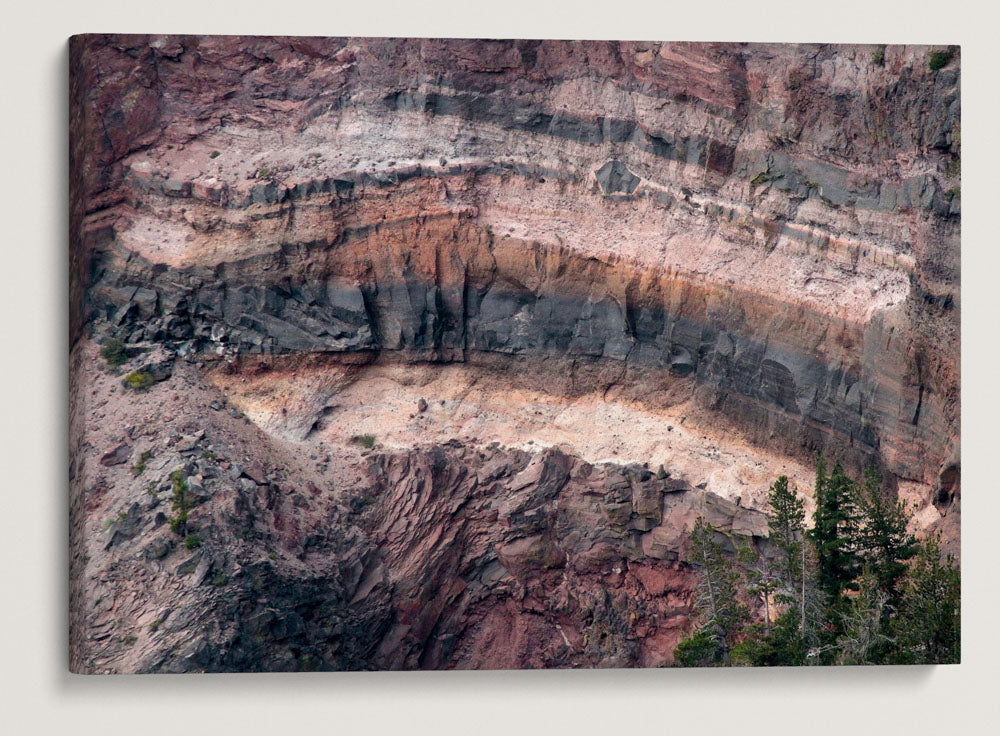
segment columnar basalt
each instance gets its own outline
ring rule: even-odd
[[[822,450],[858,470],[874,462],[888,481],[921,485],[922,524],[956,537],[960,495],[959,434],[959,59],[931,70],[924,47],[814,46],[443,40],[85,36],[73,39],[71,331],[75,340],[114,337],[131,344],[161,344],[187,360],[224,361],[237,371],[256,361],[460,363],[514,371],[560,369],[539,387],[564,396],[601,392],[660,408],[691,402],[691,411],[763,446],[806,461]],[[377,494],[371,540],[389,579],[411,586],[378,648],[378,662],[395,667],[527,664],[497,657],[514,641],[486,640],[471,623],[524,614],[483,602],[483,575],[563,628],[560,665],[580,664],[570,570],[581,580],[598,571],[573,567],[583,547],[554,542],[583,534],[591,545],[614,547],[614,558],[645,566],[652,532],[626,519],[600,540],[587,536],[609,522],[562,510],[567,480],[534,511],[547,525],[527,531],[499,511],[520,489],[483,482],[473,447],[380,459],[373,467]],[[456,548],[422,547],[399,531],[420,522],[398,515],[413,505],[414,514],[430,513]],[[659,644],[620,648],[622,665],[665,661],[670,636],[654,626]],[[679,596],[690,588],[689,571],[673,556],[668,570],[651,566]],[[581,459],[537,460],[586,487]],[[649,512],[678,530],[690,514],[660,499]],[[424,499],[417,469],[438,489],[440,472],[452,472],[444,496]],[[656,617],[684,616],[681,607],[657,604]],[[712,489],[686,489],[685,509]]]

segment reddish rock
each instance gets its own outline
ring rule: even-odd
[[[259,460],[255,459],[248,467],[244,469],[243,474],[250,478],[259,485],[265,485],[268,481],[268,477],[261,462]]]

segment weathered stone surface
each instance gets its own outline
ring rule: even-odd
[[[839,455],[856,468],[874,461],[891,482],[923,488],[927,528],[940,524],[956,540],[959,511],[960,138],[959,59],[933,72],[921,46],[890,46],[876,65],[868,47],[594,42],[83,36],[71,44],[71,334],[125,340],[130,364],[167,384],[131,400],[125,423],[133,441],[181,412],[150,400],[183,396],[199,363],[256,384],[238,408],[216,392],[197,405],[226,431],[192,444],[193,425],[155,443],[162,476],[181,465],[193,500],[190,544],[167,527],[171,485],[129,476],[127,446],[76,464],[82,477],[97,465],[108,478],[74,479],[74,566],[95,589],[74,588],[73,667],[88,671],[196,671],[472,667],[628,666],[664,664],[689,619],[693,578],[686,533],[699,515],[718,526],[726,549],[744,539],[767,551],[764,515],[713,494],[702,481],[582,460],[557,450],[523,451],[469,443],[361,453],[353,443],[336,457],[300,457],[294,448],[337,424],[336,392],[359,362],[456,363],[547,375],[537,387],[555,402],[563,395],[691,408],[689,413],[776,453]],[[328,370],[298,408],[260,377],[313,362]],[[135,649],[116,650],[103,605],[134,624]],[[440,409],[417,404],[413,432],[466,409],[460,400]],[[282,450],[266,445],[274,426],[259,417],[287,407]],[[86,542],[113,509],[129,509],[95,545]],[[78,398],[76,426],[100,426],[93,406]],[[226,462],[191,456],[206,447]],[[102,437],[96,447],[113,447],[120,435]]]
[[[101,456],[100,461],[101,465],[108,467],[122,464],[128,461],[132,453],[132,446],[123,442]]]
[[[956,409],[948,400],[946,356],[937,353],[937,378],[931,379],[917,367],[917,355],[931,356],[898,315],[876,316],[864,326],[800,308],[795,322],[781,317],[781,305],[723,289],[693,286],[671,278],[651,280],[635,271],[589,262],[561,248],[535,249],[516,261],[498,261],[484,276],[482,288],[469,288],[454,307],[436,297],[447,285],[414,281],[398,285],[391,270],[372,284],[371,313],[364,310],[359,291],[352,327],[329,314],[312,321],[309,334],[266,312],[288,313],[289,306],[270,289],[255,289],[260,298],[250,318],[226,316],[224,301],[220,311],[170,315],[175,331],[159,333],[163,340],[180,341],[194,337],[199,350],[231,349],[241,352],[338,352],[375,349],[402,351],[418,359],[449,356],[467,359],[471,352],[533,357],[556,356],[626,363],[622,384],[658,383],[668,371],[671,380],[694,380],[695,396],[763,439],[777,434],[790,445],[841,455],[858,469],[873,461],[901,477],[932,480],[946,456],[953,431],[948,419]],[[649,284],[645,292],[633,292],[627,311],[611,287],[617,280],[644,278]],[[147,278],[177,281],[182,275],[169,269]],[[545,271],[556,265],[566,274],[561,280],[546,279]],[[305,283],[296,293],[316,295],[321,289]],[[301,434],[305,437],[318,419],[303,422]],[[332,332],[339,336],[332,342],[314,336]],[[189,305],[201,304],[198,297],[184,297]],[[813,336],[827,334],[830,340],[817,343]]]
[[[139,503],[133,503],[126,512],[112,522],[107,533],[106,549],[116,546],[135,537],[146,523]]]
[[[410,624],[394,643],[389,665],[406,667],[419,660],[432,667],[445,666],[486,637],[497,637],[490,613],[506,606],[507,610],[562,612],[563,621],[588,614],[583,608],[561,608],[563,599],[586,600],[607,590],[612,610],[626,617],[634,591],[641,590],[647,605],[670,611],[674,600],[690,600],[693,580],[686,537],[697,516],[706,513],[721,530],[766,548],[767,525],[765,515],[691,488],[667,491],[665,483],[650,473],[629,479],[617,465],[592,466],[585,480],[579,479],[580,460],[550,449],[532,455],[516,451],[474,452],[455,446],[373,458],[372,471],[376,484],[374,543],[378,545],[379,557],[399,600],[440,601],[417,610],[406,607]],[[631,538],[616,531],[629,517],[638,518],[630,503],[614,504],[615,514],[591,503],[591,494],[615,493],[624,480],[644,501],[646,509],[668,507],[662,522]],[[532,656],[526,661],[499,647],[489,650],[489,666],[572,666],[575,654],[558,663]],[[670,652],[644,653],[641,647],[602,652],[607,661],[623,656],[622,665],[635,664],[645,657],[670,656]],[[535,600],[513,608],[503,602],[522,589]],[[461,580],[476,579],[480,583],[456,588],[449,582],[461,571]],[[651,627],[638,639],[652,642],[663,632]],[[578,573],[566,583],[562,570],[570,564]],[[489,523],[491,509],[498,509],[503,524]],[[443,632],[452,643],[446,651],[439,645]],[[438,632],[435,639],[424,639],[430,631]]]
[[[625,164],[618,160],[611,160],[594,173],[605,195],[618,193],[627,194],[632,194],[640,182],[639,178],[632,173]]]

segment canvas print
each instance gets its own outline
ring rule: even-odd
[[[947,46],[118,35],[92,34],[70,40],[70,668],[79,673],[778,666],[958,663],[960,656],[960,48]]]

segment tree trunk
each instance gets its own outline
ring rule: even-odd
[[[800,605],[801,613],[801,632],[803,637],[805,636],[806,628],[806,573],[805,540],[802,541],[802,561],[801,570],[802,580]]]

